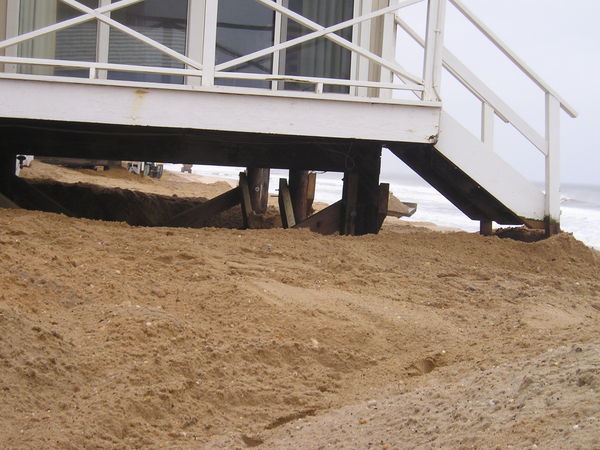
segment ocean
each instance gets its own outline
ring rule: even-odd
[[[416,222],[430,222],[440,226],[454,228],[470,232],[479,231],[479,222],[471,220],[429,185],[415,174],[401,173],[386,171],[384,166],[381,176],[381,182],[390,182],[390,189],[399,200],[417,203],[418,207],[417,212],[410,218],[404,220]],[[568,184],[562,184],[561,189],[561,226],[563,230],[570,233],[590,247],[600,250],[600,186]],[[318,174],[315,201],[332,204],[342,198],[342,173],[327,172]],[[202,166],[194,165],[193,173],[201,175],[233,179],[237,179],[242,168],[219,166]],[[286,170],[273,169],[271,173],[270,186],[271,193],[276,193],[279,178],[287,178],[288,174]],[[166,164],[166,169],[179,172],[181,164]]]

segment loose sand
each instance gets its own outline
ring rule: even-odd
[[[326,237],[299,230],[258,230],[146,228],[19,210],[0,211],[0,448],[312,448],[487,448],[491,447],[600,448],[600,256],[566,233],[535,244],[459,232],[441,233],[404,225],[395,218],[378,236]],[[229,188],[225,183],[204,185],[182,181],[188,175],[170,174],[163,180],[137,179],[117,170],[100,173],[54,168],[51,177],[145,190],[165,194],[213,196]]]

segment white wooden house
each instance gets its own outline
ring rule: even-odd
[[[359,233],[377,230],[380,154],[385,145],[474,220],[512,224],[546,225],[550,232],[559,222],[559,118],[561,109],[574,118],[577,113],[459,0],[0,0],[0,151],[6,161],[18,153],[39,155],[240,165],[248,167],[333,170],[347,173],[342,210],[345,220],[342,231]],[[446,8],[456,8],[546,94],[546,132],[541,135],[443,46]],[[493,152],[493,119],[494,115],[511,124],[545,156],[546,188],[542,191]],[[444,93],[440,82],[442,70],[447,70],[482,103],[482,134],[474,135],[444,110]],[[396,58],[396,45],[399,32],[425,47],[420,73],[409,73]],[[422,36],[396,15],[399,9],[426,2],[426,33]],[[413,93],[408,100],[397,92]]]

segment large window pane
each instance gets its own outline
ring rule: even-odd
[[[285,74],[290,75],[320,77],[327,78],[350,79],[351,63],[351,52],[324,38],[318,38],[293,47],[287,50],[285,56]],[[326,27],[348,20],[353,18],[354,0],[289,0],[289,8],[294,11]],[[287,21],[287,41],[306,34],[312,31],[292,20]],[[314,85],[295,83],[285,83],[285,89],[304,90],[314,90]],[[325,92],[348,92],[348,88],[339,86],[325,86]],[[350,27],[336,33],[350,41],[352,40],[352,28]]]
[[[97,20],[90,20],[90,21],[62,30],[56,33],[56,59],[83,61],[96,61]],[[57,9],[57,21],[63,21],[81,15],[82,13],[73,9],[62,2],[58,2]],[[56,75],[68,76],[87,77],[89,73],[85,70],[63,68],[59,67],[54,70]],[[98,8],[98,0],[80,0],[81,3],[91,8]]]
[[[188,0],[144,0],[146,1],[113,12],[111,18],[180,53],[185,55],[186,43]],[[122,64],[174,68],[184,68],[183,63],[111,27],[109,51],[109,62]],[[183,76],[138,73],[113,71],[108,73],[110,79],[128,80],[150,82],[183,83]]]
[[[18,47],[18,55],[22,57],[79,61],[96,61],[96,35],[97,25],[95,19],[90,21],[23,42]],[[39,29],[52,24],[81,15],[82,13],[56,0],[20,0],[19,29],[20,34]],[[87,70],[21,65],[20,73],[28,73],[48,75],[77,76],[87,76]],[[98,4],[97,0],[79,0],[85,5],[92,8],[96,8]]]
[[[274,27],[274,11],[253,1],[227,0],[220,0],[218,14],[216,61],[219,64],[273,45]],[[272,55],[234,67],[228,70],[233,72],[268,74],[272,73]],[[217,79],[216,84],[227,85],[265,88],[269,87],[269,83],[265,81],[226,79]]]

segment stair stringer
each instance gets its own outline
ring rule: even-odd
[[[525,223],[532,221],[544,221],[545,201],[544,193],[537,187],[518,172],[498,155],[485,146],[482,142],[445,111],[441,111],[439,140],[433,147],[464,172],[491,195]]]

